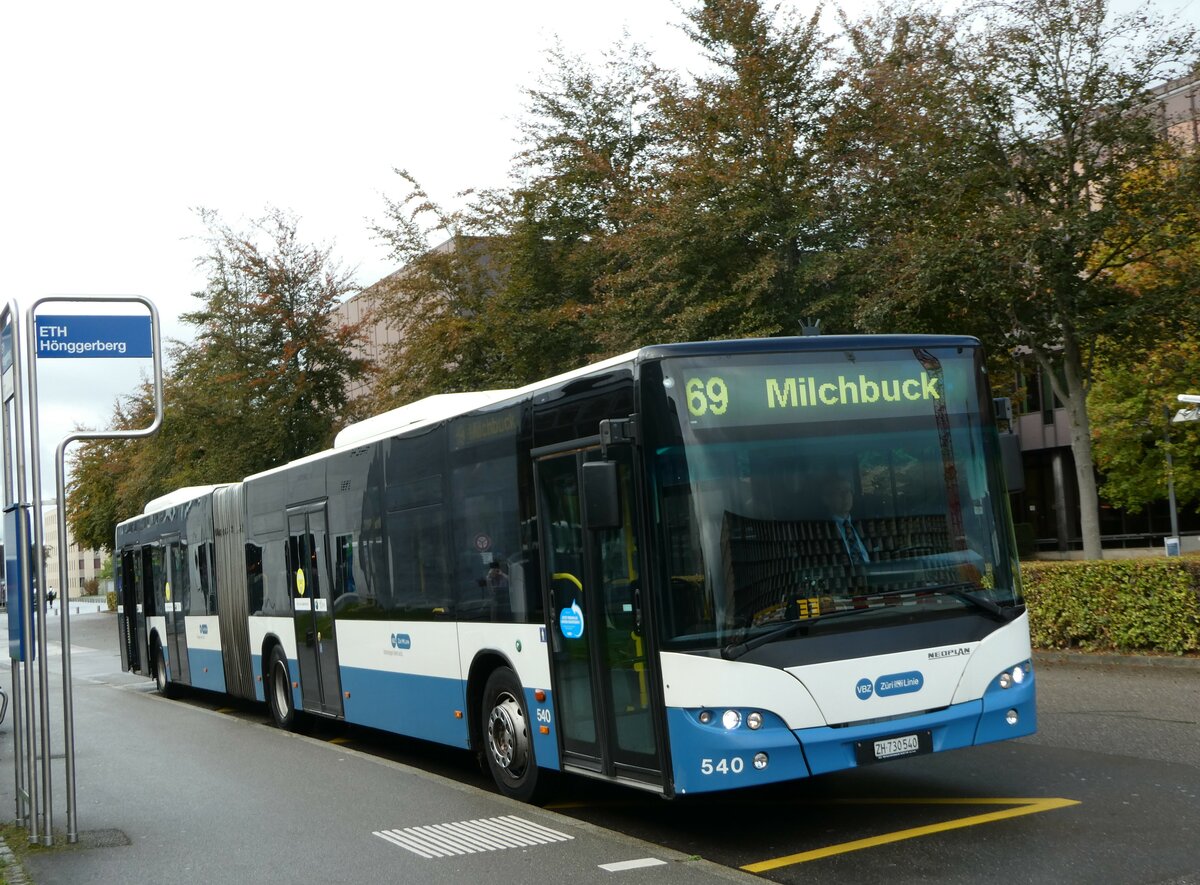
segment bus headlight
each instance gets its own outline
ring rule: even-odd
[[[1006,714],[1005,719],[1008,725],[1012,726],[1016,725],[1019,719],[1018,712],[1014,709],[1009,709]]]
[[[1006,671],[999,676],[999,684],[1002,689],[1009,689],[1013,683],[1013,678],[1010,672]]]
[[[1013,683],[1020,684],[1024,682],[1027,675],[1027,672],[1024,665],[1019,665],[1013,668],[1012,675]]]
[[[725,711],[722,717],[722,723],[727,730],[731,730],[737,728],[741,723],[741,715],[735,710],[730,709]]]
[[[764,770],[767,766],[769,761],[767,753],[759,752],[753,758],[753,765],[756,770]]]
[[[699,721],[703,724],[710,724],[713,718],[713,714],[711,710],[702,710],[699,715]]]
[[[746,723],[749,729],[753,730],[757,730],[761,728],[763,723],[763,718],[760,712],[755,711],[748,714],[746,718]]]

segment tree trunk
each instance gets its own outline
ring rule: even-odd
[[[1073,335],[1064,330],[1062,350],[1055,354],[1036,353],[1037,358],[1047,369],[1055,393],[1063,403],[1068,419],[1071,445],[1079,498],[1080,522],[1084,557],[1089,560],[1102,558],[1100,534],[1098,489],[1094,467],[1089,417],[1087,411],[1087,378],[1078,344]],[[1061,369],[1061,375],[1055,369],[1055,361]]]

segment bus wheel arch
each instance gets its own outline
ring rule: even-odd
[[[482,707],[484,690],[489,678],[494,671],[502,667],[513,669],[509,660],[502,653],[492,650],[481,650],[471,664],[468,676],[466,691],[466,705],[469,747],[477,753],[480,764],[484,771],[489,771],[483,755],[485,748],[484,740]]]

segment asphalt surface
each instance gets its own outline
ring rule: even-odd
[[[115,883],[293,883],[299,880],[357,883],[572,882],[704,883],[754,880],[743,873],[534,807],[317,736],[287,733],[242,717],[156,696],[147,680],[119,671],[114,618],[104,613],[73,619],[72,648],[78,784],[78,844],[66,844],[60,650],[51,644],[54,822],[56,846],[32,848],[23,863],[36,885]],[[0,806],[14,810],[11,717],[0,728]]]
[[[549,808],[539,809],[502,800],[466,753],[334,723],[312,722],[301,736],[271,728],[264,708],[197,691],[170,702],[151,693],[149,681],[120,672],[111,615],[73,619],[81,842],[90,846],[38,849],[26,862],[35,883],[284,881],[320,876],[343,882],[574,882],[632,880],[901,883],[905,882],[1200,883],[1200,661],[1054,654],[1038,656],[1039,733],[1018,741],[894,762],[775,787],[667,802],[653,795],[567,777]],[[554,843],[445,858],[424,858],[376,833],[513,815],[573,838]],[[0,728],[0,802],[11,801],[11,722]],[[652,860],[665,863],[608,872],[600,864]],[[61,793],[61,762],[55,762],[55,788]],[[63,826],[63,801],[57,799],[55,821]]]

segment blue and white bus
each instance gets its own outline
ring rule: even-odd
[[[573,772],[677,796],[781,781],[1027,735],[1036,727],[1030,643],[986,370],[976,339],[944,336],[826,336],[651,346],[520,389],[434,396],[346,428],[332,449],[227,485],[182,490],[156,501],[116,530],[123,666],[154,678],[162,692],[186,685],[266,702],[275,723],[286,728],[303,712],[477,751],[506,795],[532,800],[553,771]],[[830,488],[850,512],[851,524],[830,519]]]

